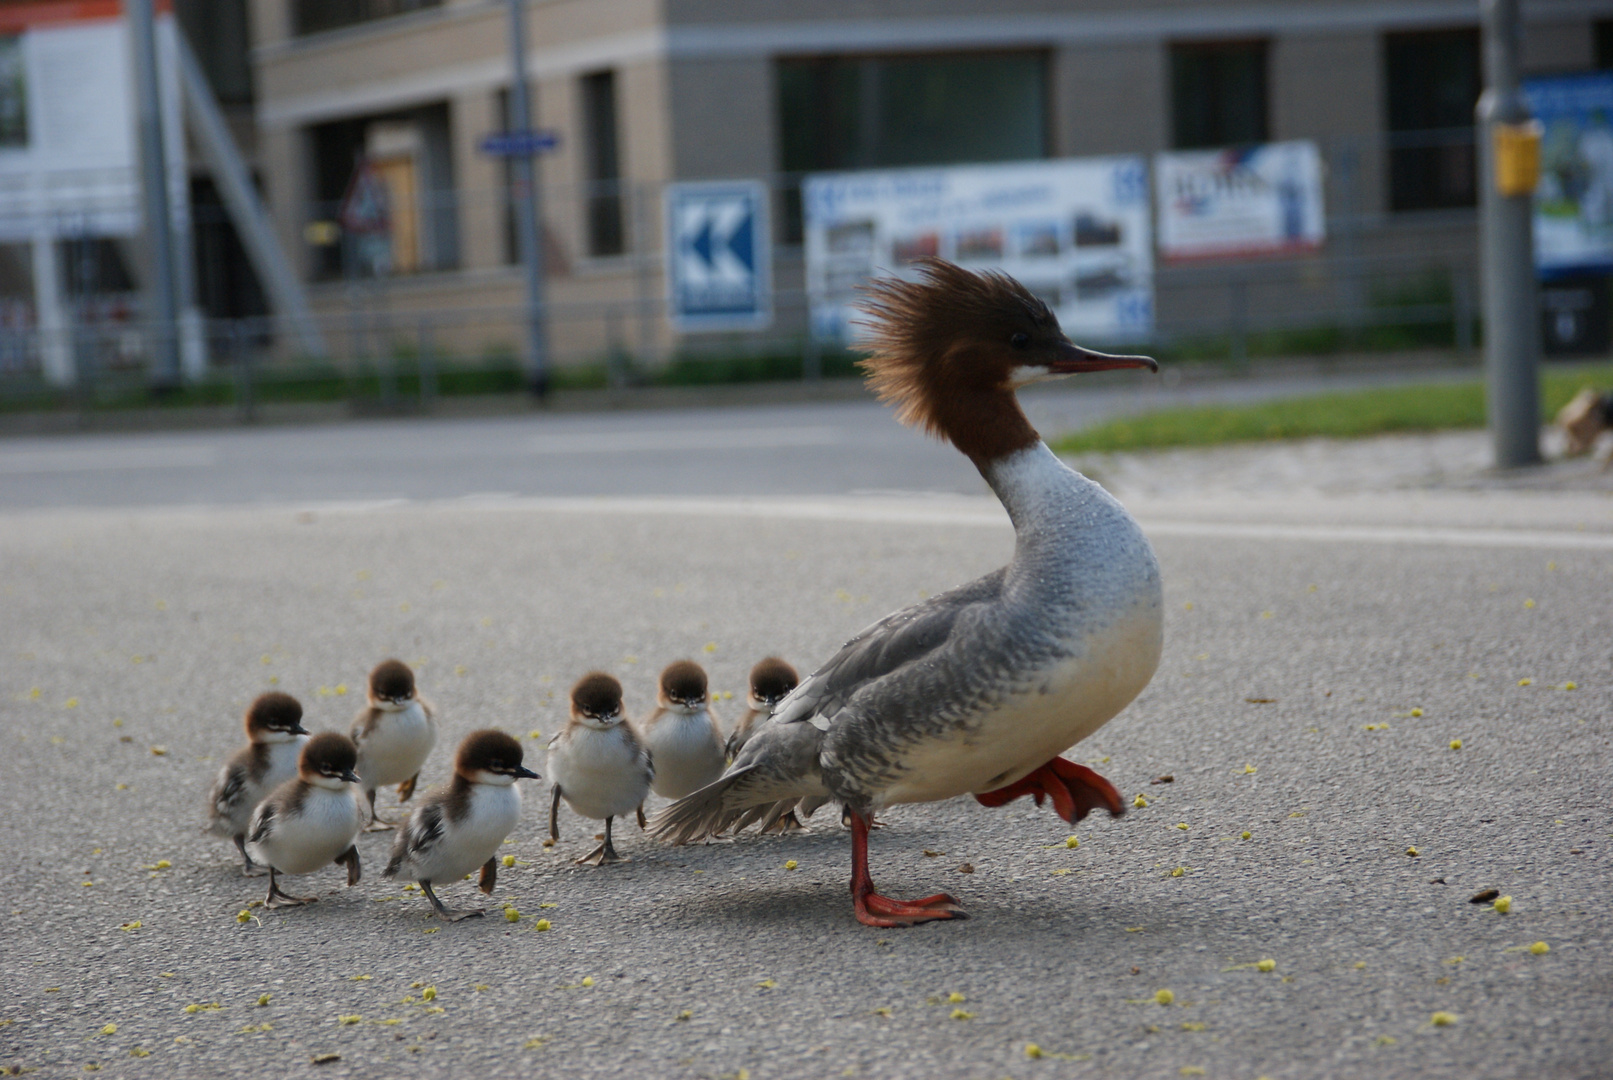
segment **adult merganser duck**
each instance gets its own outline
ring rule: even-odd
[[[971,273],[941,259],[921,262],[922,281],[884,280],[866,286],[870,355],[862,362],[875,393],[896,406],[899,420],[949,440],[971,459],[1007,510],[1017,535],[1012,562],[990,575],[888,616],[856,636],[782,702],[718,781],[666,808],[652,824],[656,835],[680,843],[721,831],[758,804],[833,799],[842,803],[853,833],[852,897],[859,921],[886,928],[965,916],[947,893],[905,902],[876,894],[866,862],[871,816],[887,806],[973,794],[983,805],[998,806],[1020,796],[1051,797],[1058,814],[1072,824],[1100,805],[1117,817],[1125,810],[1116,789],[1094,771],[1059,757],[1060,752],[1093,733],[1137,696],[1155,672],[1162,648],[1162,595],[1158,562],[1138,524],[1103,488],[1067,467],[1043,443],[1020,409],[1014,390],[1033,381],[1081,372],[1158,367],[1152,358],[1100,354],[1070,344],[1047,305],[1002,273]]]

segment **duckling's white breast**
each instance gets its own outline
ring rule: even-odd
[[[395,713],[385,713],[359,743],[358,763],[355,770],[368,790],[408,780],[419,772],[435,743],[436,727],[419,701],[411,701],[405,708]]]
[[[309,873],[331,863],[350,846],[363,826],[364,814],[356,785],[345,784],[337,791],[311,785],[295,814],[276,814],[267,836],[261,842],[247,845],[252,856],[283,873],[294,874]]]
[[[599,819],[623,815],[637,808],[649,794],[649,774],[642,761],[642,750],[630,738],[630,733],[620,724],[603,731],[579,724],[563,733],[549,752],[548,773],[553,783],[559,785],[568,804],[582,816]]]
[[[655,764],[654,790],[656,794],[669,799],[681,798],[716,780],[722,773],[725,763],[723,746],[717,736],[709,713],[702,711],[691,714],[668,712],[662,714],[641,734]]]

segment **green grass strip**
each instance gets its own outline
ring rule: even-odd
[[[1175,408],[1110,421],[1059,437],[1052,446],[1060,453],[1106,452],[1175,447],[1197,447],[1232,443],[1318,437],[1353,438],[1395,432],[1424,432],[1485,426],[1485,395],[1482,380],[1418,385],[1330,393],[1244,405]],[[1613,390],[1613,364],[1544,372],[1541,385],[1543,419],[1548,419],[1584,386]]]

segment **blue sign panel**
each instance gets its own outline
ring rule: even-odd
[[[758,181],[679,183],[666,187],[664,213],[667,233],[665,246],[669,320],[679,331],[715,331],[765,328],[771,324],[770,237],[767,187]]]
[[[535,130],[485,136],[479,144],[480,152],[487,155],[508,157],[537,155],[555,150],[559,143],[559,134],[551,130]]]

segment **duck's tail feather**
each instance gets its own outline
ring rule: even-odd
[[[753,823],[778,808],[780,816],[795,803],[800,788],[793,791],[760,762],[732,769],[719,779],[663,809],[650,819],[648,830],[652,835],[675,844],[683,844]]]

